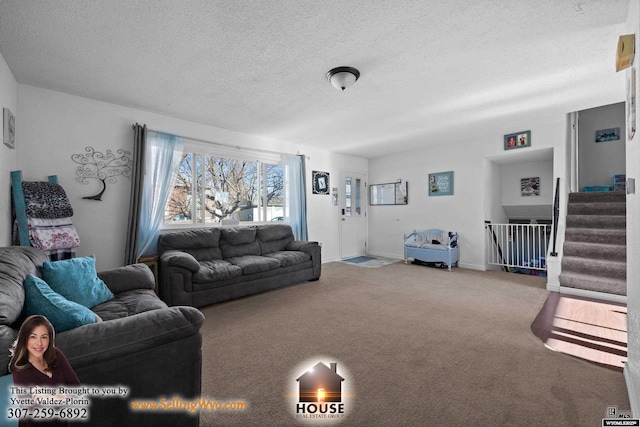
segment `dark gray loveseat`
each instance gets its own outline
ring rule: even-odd
[[[202,359],[200,330],[204,317],[200,311],[192,307],[169,307],[157,297],[154,291],[154,277],[149,268],[142,263],[97,273],[114,294],[114,298],[91,309],[102,320],[55,334],[55,344],[66,356],[83,385],[105,388],[118,385],[130,389],[127,398],[90,398],[89,421],[81,424],[91,426],[198,426],[199,420],[198,413],[188,414],[183,411],[131,411],[131,401],[170,399],[175,395],[185,399],[195,399],[200,396]],[[7,383],[11,375],[8,371],[9,349],[16,338],[25,297],[23,285],[26,276],[30,274],[41,277],[42,262],[50,260],[42,251],[30,247],[0,247],[0,381]],[[0,390],[0,399],[7,399],[7,388]]]
[[[168,305],[189,305],[200,307],[301,282],[319,279],[321,271],[321,248],[317,242],[295,240],[290,226],[283,224],[267,224],[254,226],[228,226],[172,232],[159,236],[160,295]]]

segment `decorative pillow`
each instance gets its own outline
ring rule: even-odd
[[[95,264],[95,258],[91,257],[80,257],[51,262],[47,261],[43,263],[42,270],[43,278],[53,290],[68,299],[84,306],[90,308],[114,298],[114,294],[110,291],[106,285],[97,275]]]
[[[13,379],[13,375],[2,375],[0,378],[0,392],[7,397],[0,399],[0,415],[1,413],[0,420],[5,426],[11,426],[18,427],[18,422],[16,419],[8,420],[9,408],[13,406],[8,396],[10,396],[9,391],[10,387],[14,386]]]
[[[72,301],[68,300],[61,295],[52,290],[46,282],[36,276],[28,275],[25,279],[24,285],[25,293],[24,316],[25,318],[31,315],[37,314],[45,316],[52,324],[56,332],[61,332],[87,324],[96,322],[96,316],[92,311],[85,307]]]

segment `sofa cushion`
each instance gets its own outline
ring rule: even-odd
[[[178,250],[186,252],[190,254],[197,260],[205,260],[222,259],[222,253],[219,246],[221,234],[220,228],[208,228],[204,229],[198,229],[188,230],[160,235],[158,242],[158,249],[160,254],[170,250]]]
[[[8,370],[8,366],[10,359],[10,354],[9,349],[12,347],[13,343],[17,337],[17,331],[10,327],[6,325],[0,325],[0,376],[5,375]],[[1,387],[0,390],[4,390]],[[1,401],[6,399],[0,399]]]
[[[221,236],[220,245],[223,257],[226,261],[230,258],[261,254],[260,246],[256,238],[256,228],[252,226],[250,227],[235,227],[221,228]]]
[[[288,244],[294,240],[293,232],[290,226],[285,224],[270,224],[257,227],[257,236],[262,254],[265,254],[284,250]]]
[[[223,260],[214,260],[210,261],[202,261],[200,264],[200,268],[192,277],[193,282],[198,283],[206,283],[214,281],[228,280],[242,275],[242,268],[227,261]]]
[[[310,255],[308,253],[300,251],[276,251],[278,252],[273,252],[263,255],[266,257],[277,259],[282,267],[299,264],[311,259]]]
[[[227,243],[233,245],[240,245],[254,242],[256,239],[256,228],[253,226],[246,226],[244,227],[227,227],[221,228],[221,239]]]
[[[109,300],[115,296],[97,275],[95,264],[95,258],[91,257],[81,257],[51,262],[44,262],[42,266],[42,274],[44,279],[52,289],[69,300],[73,301],[86,307],[90,308]]]
[[[263,256],[247,255],[248,256],[234,257],[227,259],[228,262],[238,266],[242,269],[243,274],[252,274],[259,273],[279,268],[281,266],[280,261],[274,258],[264,257]]]
[[[37,267],[49,259],[42,251],[32,247],[6,247],[0,249],[0,324],[10,326],[20,317],[23,308],[24,300],[24,293],[23,284],[24,280],[28,274],[37,275]]]
[[[52,290],[46,282],[39,278],[32,275],[28,275],[24,283],[25,294],[24,317],[36,314],[46,316],[58,333],[84,325],[96,322],[96,315],[89,309],[75,302],[68,300],[63,296]]]
[[[137,314],[148,311],[165,308],[168,306],[157,297],[153,290],[147,289],[135,289],[116,294],[114,298],[106,302],[92,308],[92,311],[98,315],[103,321],[107,321]]]

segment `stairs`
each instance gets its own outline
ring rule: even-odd
[[[625,296],[627,292],[626,277],[626,192],[583,192],[581,193],[570,193],[567,212],[564,250],[559,281],[562,287],[566,287]]]

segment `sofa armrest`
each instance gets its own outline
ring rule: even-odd
[[[116,294],[126,291],[137,289],[155,289],[155,279],[152,271],[147,265],[139,263],[104,271],[99,272],[98,275],[112,292]]]
[[[320,277],[321,271],[321,247],[318,242],[314,241],[294,241],[289,243],[285,249],[295,251],[303,251],[309,254],[311,258],[313,265],[314,279],[312,280],[316,280]]]
[[[313,256],[316,253],[320,250],[320,246],[319,246],[318,242],[312,241],[291,241],[284,250],[289,250],[302,251],[306,252]]]
[[[170,250],[162,253],[160,260],[170,266],[174,266],[184,268],[194,273],[200,270],[200,264],[191,254],[177,250]]]
[[[149,311],[117,319],[85,325],[56,335],[56,344],[63,352],[75,369],[92,366],[99,370],[99,363],[112,363],[115,359],[160,346],[198,333],[205,316],[195,307],[177,306]],[[157,357],[163,357],[160,351]]]

